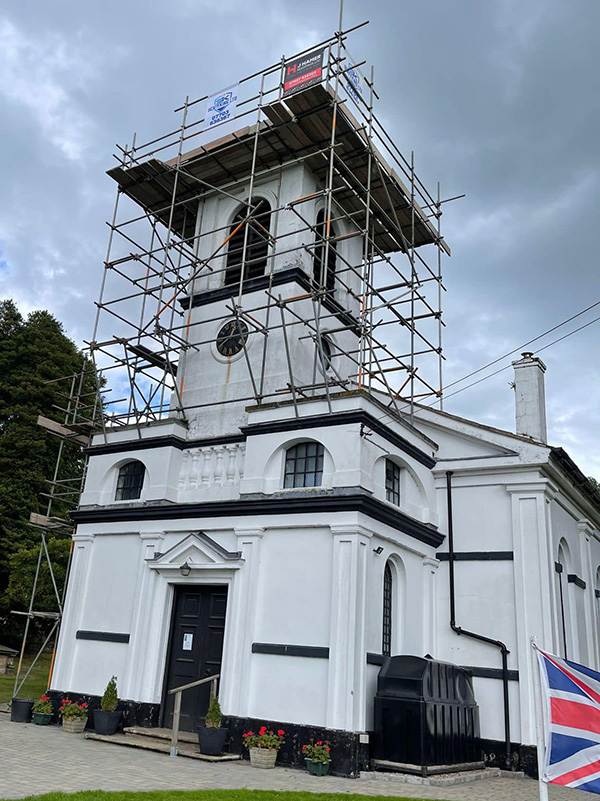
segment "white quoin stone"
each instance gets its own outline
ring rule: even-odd
[[[515,373],[514,385],[515,393],[516,433],[520,435],[529,436],[536,440],[547,443],[547,432],[545,398],[545,383],[544,374],[546,370],[545,364],[531,353],[522,353],[522,359],[512,362]]]

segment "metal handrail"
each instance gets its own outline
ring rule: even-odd
[[[220,674],[216,674],[182,686],[168,690],[168,695],[175,694],[174,706],[172,736],[171,734],[170,756],[175,758],[178,754],[178,747],[177,747],[179,731],[182,695],[183,691],[210,682],[211,684],[209,700],[216,696],[216,687]]]

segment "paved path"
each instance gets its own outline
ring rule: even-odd
[[[207,764],[183,758],[171,759],[169,756],[87,740],[81,735],[66,734],[58,727],[11,723],[7,715],[0,713],[0,799],[13,799],[54,791],[72,792],[91,789],[148,791],[155,790],[238,789],[294,790],[354,794],[397,796],[411,798],[444,799],[451,801],[537,801],[537,783],[531,780],[487,779],[458,787],[440,788],[407,785],[374,779],[356,780],[334,777],[312,777],[303,771],[280,768],[270,771],[252,769],[247,762],[224,763],[219,765]],[[576,791],[550,786],[550,801],[577,801]]]

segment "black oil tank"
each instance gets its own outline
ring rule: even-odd
[[[373,755],[375,759],[417,767],[421,773],[427,773],[426,767],[480,764],[482,759],[479,738],[479,711],[474,696],[471,676],[467,670],[451,664],[415,656],[387,656],[378,676],[375,703],[375,722]]]

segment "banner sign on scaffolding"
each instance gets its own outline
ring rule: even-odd
[[[363,92],[361,83],[361,79],[357,70],[351,64],[350,67],[346,69],[345,73],[346,77],[346,88],[351,98],[358,104],[359,102],[359,95],[362,96]]]
[[[284,66],[284,73],[283,96],[284,98],[309,87],[320,83],[323,77],[323,60],[325,49],[324,47],[298,58],[287,61]]]
[[[210,127],[232,119],[236,116],[237,94],[238,84],[235,84],[215,94],[208,98],[205,115],[205,121]]]

